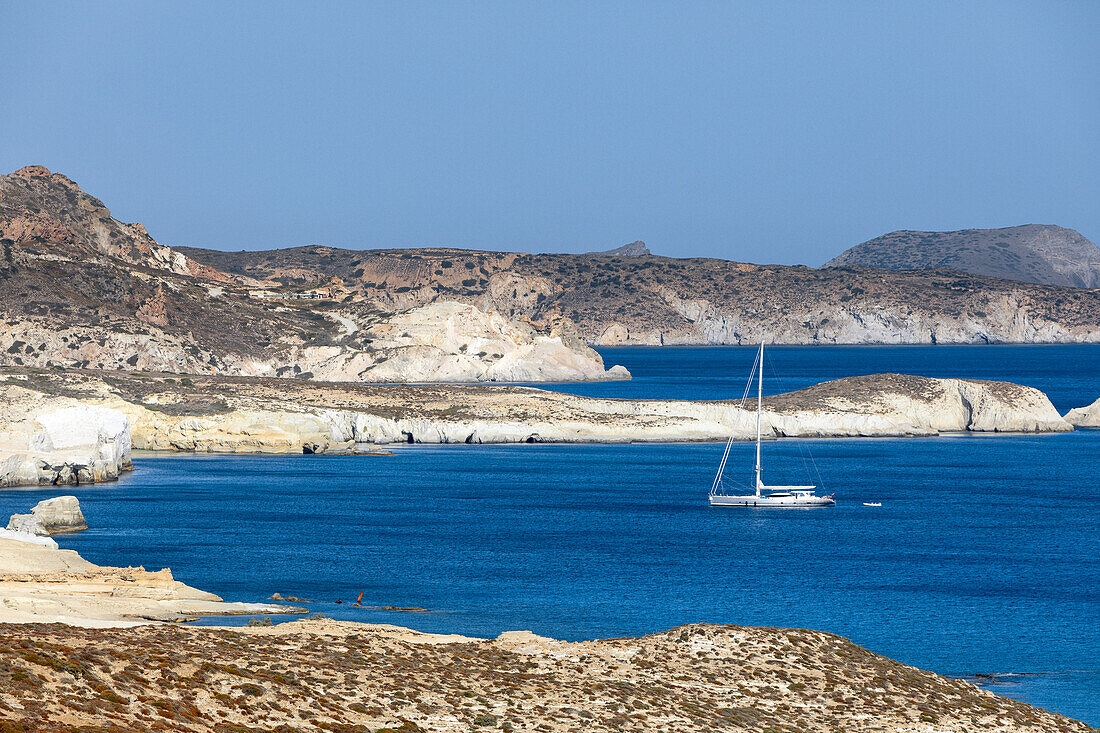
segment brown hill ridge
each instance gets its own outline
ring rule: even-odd
[[[545,322],[541,328],[459,303],[437,302],[425,308],[399,314],[364,299],[337,299],[343,292],[339,278],[328,278],[309,293],[274,293],[247,277],[232,276],[153,240],[142,225],[119,222],[99,200],[85,193],[69,177],[32,165],[0,179],[0,364],[224,373],[246,375],[289,375],[349,381],[561,381],[628,377],[626,370],[604,371],[601,357],[576,338],[567,322]]]
[[[797,266],[758,265],[705,258],[674,259],[652,255],[638,242],[619,253],[535,254],[439,249],[357,251],[315,246],[260,252],[231,252],[162,246],[139,224],[123,223],[66,177],[34,165],[0,179],[0,364],[275,375],[346,381],[524,381],[614,378],[587,344],[887,343],[1100,342],[1100,291],[1024,283],[943,270],[896,272],[854,267],[815,269]]]
[[[824,267],[859,266],[893,270],[909,270],[943,268],[1007,279],[1054,285],[1094,288],[1100,287],[1100,248],[1074,230],[1055,226],[1034,224],[996,229],[974,229],[946,232],[912,231],[895,231],[851,248],[827,263]]]
[[[587,342],[595,344],[743,344],[764,340],[780,343],[901,343],[1100,342],[1100,292],[1015,282],[945,270],[901,272],[844,267],[817,270],[801,266],[759,265],[704,258],[675,259],[653,255],[563,254],[528,254],[447,249],[353,250],[311,246],[258,252],[229,252],[181,247],[188,256],[222,271],[271,283],[275,287],[297,291],[338,279],[351,300],[370,302],[383,309],[408,308],[441,299],[468,303],[539,323],[569,319]]]

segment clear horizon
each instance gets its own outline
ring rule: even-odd
[[[9,108],[0,142],[0,173],[39,163],[69,176],[124,221],[141,221],[162,244],[231,250],[323,245],[353,249],[429,247],[546,252],[604,250],[642,239],[655,254],[818,266],[853,245],[894,230],[952,230],[1054,223],[1100,240],[1100,90],[1099,4],[996,2],[893,4],[847,2],[818,7],[793,3],[587,4],[407,3],[302,8],[287,4],[165,6],[134,3],[8,5],[0,13],[8,70],[0,85]]]

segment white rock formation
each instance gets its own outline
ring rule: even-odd
[[[1065,420],[1076,427],[1100,427],[1100,398],[1088,406],[1071,409],[1065,416]]]
[[[399,442],[442,443],[561,442],[656,442],[749,439],[754,435],[755,413],[732,402],[600,399],[520,387],[425,386],[345,386],[295,382],[237,382],[231,397],[218,390],[220,409],[203,409],[193,393],[182,404],[174,382],[163,383],[164,393],[146,394],[144,403],[126,401],[90,380],[84,384],[95,404],[76,408],[71,398],[40,398],[17,425],[34,424],[39,432],[22,438],[23,445],[55,439],[69,451],[94,452],[102,466],[95,472],[69,458],[70,476],[113,477],[128,464],[131,441],[137,449],[177,451],[295,453],[359,452],[361,446]],[[1039,390],[1005,383],[883,375],[838,380],[766,400],[762,426],[769,437],[868,436],[928,435],[962,431],[1048,432],[1073,430]],[[103,419],[93,433],[100,442],[91,447],[74,437],[73,417],[78,408]],[[42,482],[36,458],[27,470],[11,470],[2,475],[7,484]],[[0,445],[0,465],[27,466],[27,449],[5,456]],[[199,405],[201,414],[187,414],[187,404]],[[104,430],[103,425],[124,426],[121,433]]]
[[[304,373],[310,373],[313,379],[329,381],[396,382],[510,382],[581,381],[630,378],[624,367],[607,371],[599,354],[576,339],[567,344],[564,335],[545,335],[524,321],[511,320],[496,312],[484,312],[476,306],[441,300],[396,315],[368,329],[366,335],[371,341],[372,351],[350,351],[338,346],[312,346],[303,348],[291,358]]]
[[[7,529],[0,529],[0,540],[10,540],[38,545],[52,549],[58,549],[58,545],[56,541],[49,537],[36,534],[31,532]]]
[[[80,508],[78,499],[74,496],[62,496],[40,501],[32,510],[30,514],[12,514],[6,529],[16,532],[23,532],[43,536],[62,532],[77,531],[87,529],[86,521]]]
[[[267,604],[227,603],[217,596],[175,581],[169,569],[152,572],[140,568],[97,567],[70,550],[59,550],[54,542],[52,547],[25,541],[14,541],[0,529],[0,623],[59,623],[90,627],[132,626],[158,621],[178,621],[193,615],[260,614],[297,613],[303,609]]]
[[[403,442],[434,443],[574,442],[657,442],[723,440],[731,434],[744,440],[754,436],[756,413],[731,402],[599,399],[532,389],[517,389],[504,392],[457,392],[440,404],[418,403],[416,395],[385,404],[366,398],[353,408],[333,409],[280,403],[263,410],[239,409],[217,415],[181,418],[128,403],[114,403],[131,417],[134,444],[140,449],[291,453],[344,451],[355,445]],[[829,398],[805,397],[806,407],[800,407],[796,392],[787,397],[783,405],[767,407],[762,417],[766,434],[777,437],[933,435],[944,432],[1053,432],[1073,430],[1039,390],[1015,385],[952,379],[896,378],[915,381],[923,393],[910,395],[911,385],[860,393],[861,383]]]
[[[0,399],[7,409],[0,417],[0,486],[39,484],[75,484],[99,482],[117,478],[121,472],[132,469],[131,454],[131,436],[128,419],[123,412],[96,405],[82,404],[74,398],[52,398],[44,401],[40,393],[15,386],[1,386]]]

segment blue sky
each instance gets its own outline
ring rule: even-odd
[[[952,229],[1052,222],[1100,240],[1100,2],[526,3],[73,3],[5,2],[0,7],[4,73],[0,77],[0,168],[5,172],[36,162],[67,174],[126,221],[142,221],[160,242],[235,250],[323,244],[353,248],[441,246],[529,251],[587,251],[643,239],[659,254],[817,265],[853,244],[894,229]]]

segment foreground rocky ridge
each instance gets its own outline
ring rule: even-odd
[[[0,371],[0,399],[11,407],[0,419],[0,448],[1,484],[82,482],[111,478],[130,467],[130,448],[179,451],[303,453],[350,452],[385,443],[662,442],[749,439],[755,436],[755,410],[732,402],[601,399],[521,387],[331,384],[288,379],[209,377],[114,372],[8,369]],[[764,399],[763,426],[767,437],[910,436],[962,431],[1048,432],[1073,430],[1039,390],[1008,383],[886,375],[847,378]],[[93,418],[105,415],[115,429],[105,438]],[[56,448],[57,441],[69,447],[69,454],[35,453],[40,446]],[[55,425],[68,425],[62,435],[48,432]]]
[[[103,204],[66,177],[34,165],[0,178],[0,364],[280,376],[351,381],[565,381],[630,377],[624,369],[606,372],[600,355],[584,345],[564,320],[537,325],[467,304],[441,301],[403,309],[382,309],[366,301],[347,302],[333,297],[337,286],[311,293],[276,293],[251,278],[228,275],[153,240],[142,225],[117,221]]]
[[[492,640],[422,634],[394,627],[312,620],[265,628],[225,630],[155,625],[112,631],[41,625],[0,627],[0,713],[11,730],[63,731],[80,729],[206,731],[378,731],[449,733],[481,729],[559,731],[592,730],[697,732],[732,731],[943,733],[1086,733],[1090,726],[875,654],[840,637],[817,631],[694,624],[643,637],[568,643],[512,631]]]

